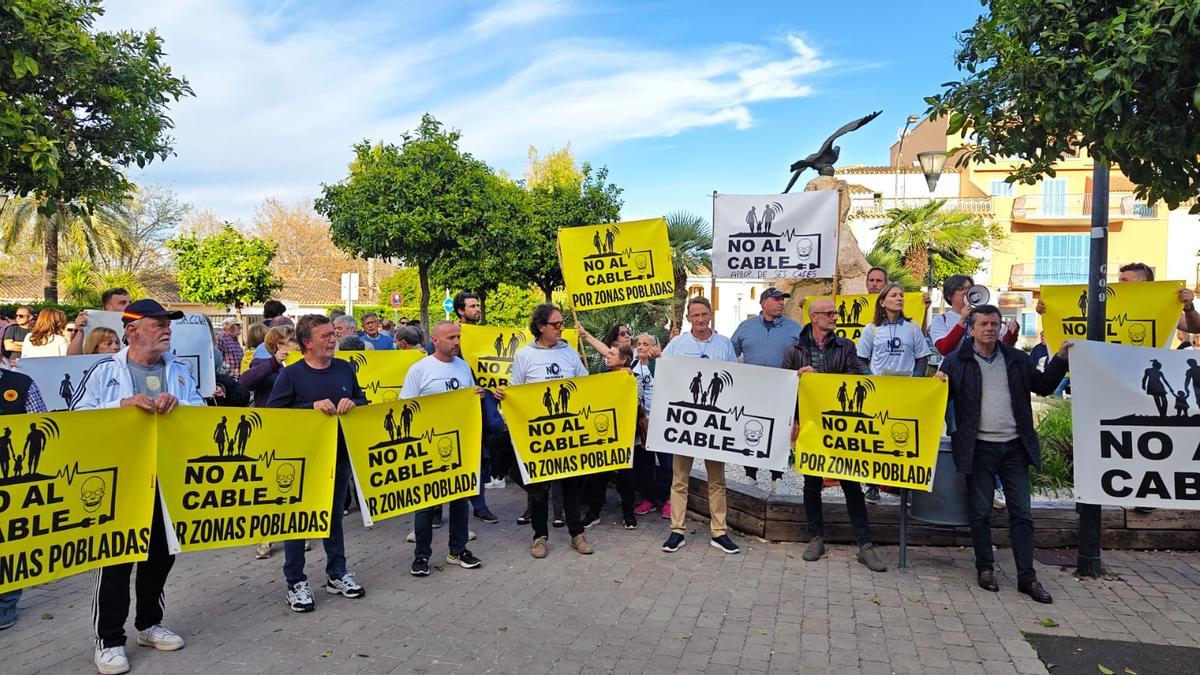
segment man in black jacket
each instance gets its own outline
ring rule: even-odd
[[[807,373],[866,374],[866,369],[858,357],[854,343],[836,335],[837,315],[833,301],[829,299],[814,300],[809,312],[811,322],[804,327],[794,345],[785,352],[782,367],[799,371],[801,378]],[[859,550],[857,560],[873,571],[882,572],[888,569],[871,543],[866,505],[861,485],[856,481],[840,480],[846,501],[848,514],[854,527]],[[804,479],[804,500],[810,540],[802,557],[807,561],[817,561],[824,554],[822,500],[823,477],[806,475]],[[793,427],[793,441],[798,430]]]
[[[1030,400],[1031,392],[1045,396],[1053,392],[1067,371],[1067,354],[1073,342],[1065,340],[1056,354],[1040,372],[1022,351],[1000,343],[1001,314],[994,305],[981,305],[972,309],[968,318],[970,337],[943,361],[938,378],[948,381],[957,427],[951,440],[957,471],[968,474],[970,525],[974,544],[979,585],[986,590],[998,592],[993,570],[994,561],[990,527],[994,479],[999,474],[1006,495],[1012,549],[1018,573],[1018,590],[1039,602],[1050,603],[1053,599],[1037,579],[1033,564],[1034,531],[1031,510],[1031,489],[1028,466],[1040,467],[1040,453]]]

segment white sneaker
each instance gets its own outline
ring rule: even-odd
[[[410,531],[406,537],[406,543],[416,543],[415,531]]]
[[[94,663],[98,672],[103,675],[117,675],[129,672],[130,668],[128,659],[126,655],[124,646],[117,646],[105,648],[97,646],[94,652]]]
[[[270,542],[264,542],[257,545],[256,550],[256,559],[266,559],[270,557],[272,552],[272,546]]]
[[[137,638],[137,643],[142,646],[152,647],[164,651],[174,651],[183,648],[184,642],[182,637],[170,629],[160,624],[157,624],[147,629],[139,632]]]
[[[325,586],[326,592],[332,594],[339,594],[349,598],[360,598],[365,596],[365,589],[355,581],[353,573],[347,572],[340,579],[329,578]]]
[[[307,581],[300,581],[288,589],[286,597],[291,610],[295,612],[311,612],[315,610],[315,604],[310,585]]]
[[[1006,502],[1004,494],[1001,490],[997,490],[994,492],[993,503],[993,509],[1006,509]]]
[[[506,487],[506,483],[505,479],[501,478],[493,478],[483,485],[485,488],[494,489],[503,489]]]
[[[469,541],[473,541],[477,539],[477,534],[473,531],[469,530],[468,533],[468,539]]]

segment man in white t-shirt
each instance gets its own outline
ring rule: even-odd
[[[455,391],[471,386],[482,397],[484,389],[476,386],[471,369],[458,354],[461,330],[457,323],[442,320],[435,325],[432,332],[433,353],[414,364],[406,374],[400,396],[403,400]],[[446,559],[448,563],[468,569],[478,568],[483,563],[466,548],[469,537],[468,521],[470,513],[470,498],[460,498],[449,503],[449,553]],[[410,571],[413,576],[427,576],[431,573],[429,561],[432,551],[433,515],[431,509],[422,509],[415,514],[415,552]],[[503,391],[494,393],[498,398],[503,399]]]
[[[715,333],[711,327],[712,307],[706,298],[698,296],[690,299],[687,308],[687,317],[691,327],[689,332],[680,334],[671,340],[663,351],[664,355],[674,355],[734,362],[738,359],[730,339]],[[710,516],[711,545],[728,554],[740,553],[740,549],[727,534],[726,523],[725,463],[705,459],[705,466],[708,477],[708,496]],[[694,457],[675,455],[673,462],[673,476],[670,499],[670,519],[671,533],[661,548],[667,552],[674,552],[685,545],[685,532],[689,477]]]

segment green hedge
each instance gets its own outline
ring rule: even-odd
[[[24,306],[28,306],[36,312],[48,308],[59,309],[65,313],[69,321],[72,320],[82,311],[90,308],[83,306],[70,304],[43,302],[33,303],[8,303],[0,304],[0,315],[7,317],[12,317],[15,313],[16,309]]]

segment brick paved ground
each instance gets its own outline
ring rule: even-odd
[[[410,518],[393,519],[368,532],[355,520],[348,531],[348,556],[369,595],[358,601],[318,594],[315,614],[293,614],[284,603],[280,551],[268,561],[256,561],[250,548],[179,556],[167,589],[168,623],[184,635],[189,645],[176,654],[129,647],[134,672],[499,672],[518,673],[731,671],[909,673],[1046,673],[1021,632],[1043,632],[1197,647],[1200,639],[1200,554],[1108,552],[1105,562],[1119,577],[1081,583],[1062,570],[1039,565],[1040,576],[1057,603],[1042,607],[1017,593],[1009,550],[999,551],[1001,594],[991,594],[976,587],[969,549],[912,549],[910,571],[874,574],[854,561],[849,546],[832,546],[830,556],[815,564],[801,561],[802,544],[773,544],[739,537],[744,554],[730,557],[708,546],[707,525],[692,520],[688,547],[673,555],[658,550],[668,528],[660,518],[644,518],[638,531],[624,531],[612,513],[588,534],[598,552],[586,558],[569,549],[564,530],[552,530],[550,557],[537,561],[527,555],[528,529],[513,524],[525,501],[518,488],[487,492],[501,525],[471,524],[480,537],[471,547],[486,563],[480,570],[441,566],[422,580],[407,574],[413,545],[404,543]],[[17,627],[0,634],[2,672],[92,672],[90,617],[92,574],[26,591]],[[318,579],[325,557],[314,550],[308,567],[311,578]],[[445,529],[435,532],[435,550],[445,555]],[[1057,621],[1056,629],[1039,626],[1042,618]],[[893,546],[883,552],[894,563]]]

